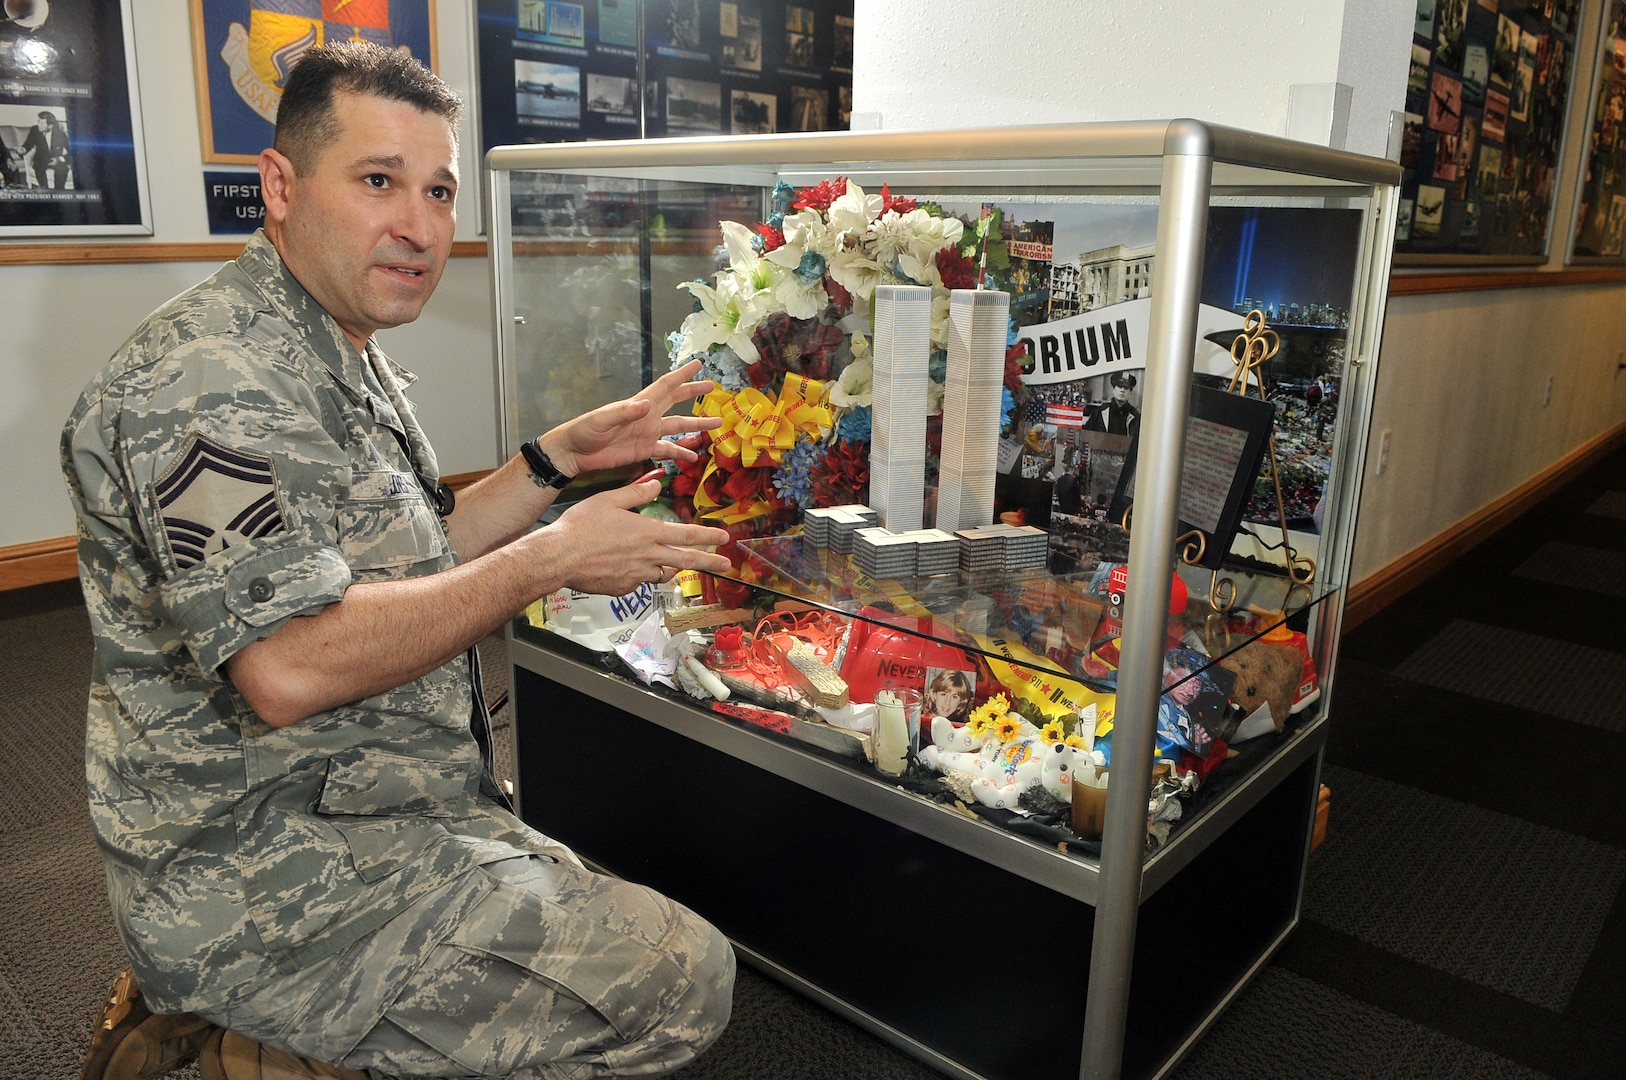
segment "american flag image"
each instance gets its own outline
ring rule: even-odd
[[[1065,427],[1082,428],[1084,423],[1084,410],[1082,406],[1077,406],[1058,404],[1046,404],[1045,422],[1050,425],[1058,427]]]

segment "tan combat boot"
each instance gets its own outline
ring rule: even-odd
[[[199,1068],[203,1080],[369,1080],[365,1072],[321,1063],[261,1044],[229,1030],[217,1029],[199,1054]]]
[[[80,1080],[154,1080],[196,1057],[216,1026],[192,1013],[169,1015],[151,1013],[142,998],[132,970],[127,969],[116,978],[109,990],[81,1070]]]

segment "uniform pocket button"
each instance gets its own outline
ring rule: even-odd
[[[275,588],[269,579],[265,577],[257,577],[250,581],[248,587],[248,595],[255,603],[264,603],[272,599],[275,593]]]

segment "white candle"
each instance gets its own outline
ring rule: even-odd
[[[888,690],[883,690],[876,694],[875,743],[875,763],[878,771],[888,776],[900,776],[905,769],[909,735],[904,707],[898,695]]]

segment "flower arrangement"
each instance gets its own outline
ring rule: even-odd
[[[933,289],[928,412],[940,417],[945,373],[950,289],[976,287],[990,241],[988,218],[970,226],[939,207],[892,194],[885,184],[877,195],[840,176],[800,190],[781,182],[774,190],[770,218],[751,227],[727,220],[721,226],[725,264],[710,280],[681,283],[695,299],[695,310],[668,339],[672,368],[700,357],[702,374],[718,387],[696,408],[724,418],[724,427],[708,433],[701,461],[677,471],[672,494],[692,497],[695,517],[767,532],[807,507],[866,501],[873,373],[870,354],[871,310],[877,285],[914,284]],[[1004,406],[1009,419],[1021,405],[1019,346],[1008,359]],[[928,461],[941,433],[928,424]]]

